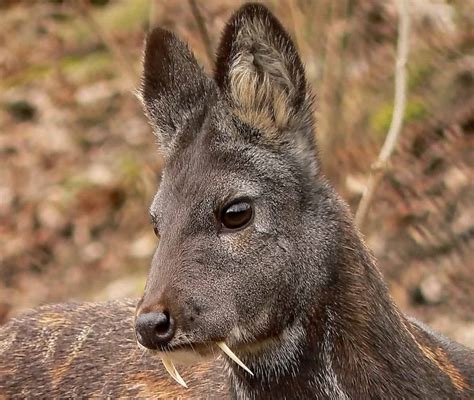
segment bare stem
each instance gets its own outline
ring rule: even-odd
[[[303,34],[305,28],[304,25],[305,22],[298,4],[293,0],[287,0],[287,2],[290,12],[293,28],[294,37],[296,44],[296,46],[304,60],[306,54],[305,41],[302,34]]]
[[[195,0],[189,0],[190,7],[193,15],[195,19],[203,41],[208,59],[211,66],[212,66],[214,62],[214,58],[211,41],[206,26],[204,18],[201,13]]]
[[[409,48],[409,32],[410,18],[408,8],[408,0],[398,0],[399,20],[396,66],[395,73],[395,84],[394,109],[390,127],[384,143],[377,159],[372,165],[371,171],[364,191],[355,216],[355,225],[362,229],[371,203],[379,183],[387,172],[390,158],[398,142],[403,122],[405,112],[407,91],[406,87],[407,75],[407,71],[406,67]]]
[[[148,29],[151,30],[157,25],[157,6],[156,1],[158,0],[150,0],[149,10]]]

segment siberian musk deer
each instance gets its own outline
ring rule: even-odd
[[[474,352],[440,336],[402,314],[391,299],[374,260],[355,229],[347,207],[322,175],[313,131],[312,98],[295,45],[278,21],[261,5],[245,5],[232,16],[225,29],[218,52],[214,79],[207,77],[186,45],[171,33],[155,28],[147,38],[141,95],[147,115],[159,139],[166,163],[160,187],[150,208],[155,231],[161,236],[151,267],[143,297],[135,309],[135,302],[122,301],[99,304],[65,304],[41,308],[14,320],[2,328],[0,336],[0,392],[5,396],[45,396],[162,397],[262,399],[294,398],[341,399],[463,399],[474,397]],[[212,360],[220,347],[239,358],[240,365],[225,357]],[[167,376],[159,360],[159,354],[173,377],[189,387],[184,389]],[[180,361],[191,365],[175,371]],[[211,361],[200,361],[210,355]]]

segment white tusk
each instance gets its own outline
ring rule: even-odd
[[[226,344],[225,342],[217,342],[217,344],[226,355],[228,356],[241,367],[253,376],[254,375],[252,371],[238,358]]]
[[[186,388],[187,388],[187,386],[185,382],[176,369],[172,360],[167,357],[164,355],[160,355],[163,364],[165,368],[172,378],[181,385]]]

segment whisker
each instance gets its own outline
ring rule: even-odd
[[[196,351],[191,341],[188,337],[185,337],[186,340],[190,347],[191,347],[192,351],[196,353]]]
[[[212,345],[208,345],[208,346],[211,350],[213,357],[213,359],[216,359],[217,358],[214,350],[214,346]]]
[[[146,353],[147,353],[147,350],[143,349],[141,349],[141,354],[139,358],[140,361],[144,358]]]

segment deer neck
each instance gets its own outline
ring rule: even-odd
[[[398,380],[393,378],[393,371],[415,365],[421,353],[416,349],[416,341],[407,327],[408,323],[392,302],[382,278],[369,253],[354,232],[348,246],[341,242],[338,259],[330,267],[333,272],[330,282],[318,293],[311,294],[316,300],[311,308],[276,338],[270,339],[261,345],[258,352],[238,354],[254,373],[253,377],[235,365],[229,365],[231,386],[234,399],[287,398],[367,398],[372,396],[374,389]]]

